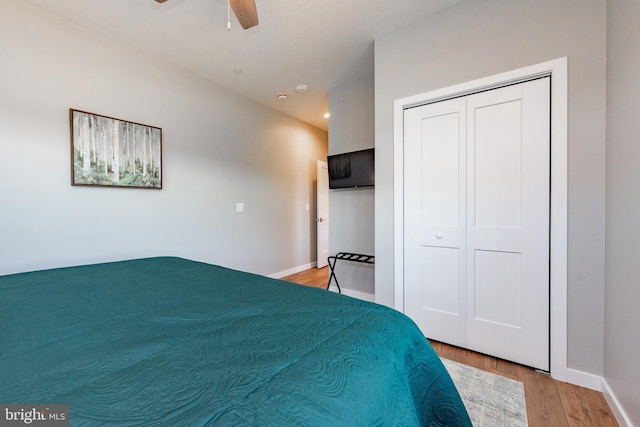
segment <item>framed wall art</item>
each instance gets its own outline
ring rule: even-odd
[[[162,189],[162,129],[155,127],[76,110],[70,108],[72,185],[151,189]]]

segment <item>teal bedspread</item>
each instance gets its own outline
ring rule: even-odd
[[[434,351],[411,320],[394,310],[329,292],[189,260],[165,257],[47,270],[0,277],[0,404],[70,404],[70,425],[163,426],[393,426],[471,426],[469,419],[452,381]]]

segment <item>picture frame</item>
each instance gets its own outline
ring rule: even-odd
[[[149,189],[162,189],[162,129],[156,127],[123,120],[70,108],[71,156],[71,186],[111,187]]]

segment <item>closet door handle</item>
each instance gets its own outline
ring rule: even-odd
[[[443,234],[442,233],[438,233],[435,235],[437,239],[441,239],[443,238]]]

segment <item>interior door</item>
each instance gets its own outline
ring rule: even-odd
[[[317,244],[317,268],[322,268],[328,265],[329,247],[329,183],[327,162],[321,161],[317,161],[317,186],[316,207],[317,211],[316,220],[317,236],[316,240]]]
[[[468,348],[549,371],[549,270],[550,154],[550,77],[477,94],[469,97],[467,107],[468,114],[467,213],[467,274]]]
[[[545,78],[410,109],[405,112],[405,312],[415,320],[428,337],[545,370],[549,370],[549,294],[550,78]]]
[[[405,218],[405,311],[421,328],[427,337],[462,347],[466,346],[466,253],[465,249],[466,203],[466,101],[463,97],[410,109],[405,112],[405,178],[404,182]]]

